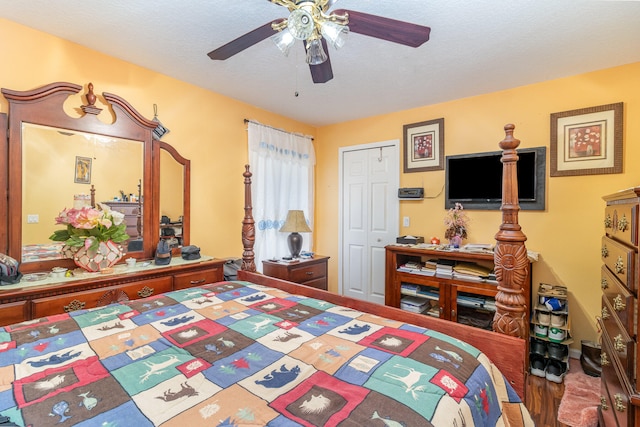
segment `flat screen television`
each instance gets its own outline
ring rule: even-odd
[[[450,156],[446,157],[445,173],[446,177],[445,186],[445,208],[452,208],[457,203],[461,203],[465,209],[488,210],[499,210],[501,206],[502,192],[502,178],[503,166],[501,161],[502,151]],[[546,147],[517,149],[519,159],[517,163],[518,189],[519,203],[521,210],[545,210],[545,199]]]

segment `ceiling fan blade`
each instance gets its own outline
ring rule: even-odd
[[[333,75],[331,63],[329,54],[328,47],[325,40],[321,39],[322,44],[325,52],[327,56],[327,60],[322,63],[318,65],[309,65],[310,70],[313,82],[316,83],[325,83],[333,79]],[[306,53],[306,41],[304,44]]]
[[[277,23],[282,21],[285,19],[280,18],[265,24],[212,51],[207,54],[213,60],[224,60],[275,34],[275,32],[272,27],[272,23]]]
[[[330,9],[337,1],[338,0],[328,0],[327,3],[325,11],[326,13],[326,10]]]
[[[339,15],[348,13],[349,26],[350,32],[357,33],[413,47],[417,47],[429,40],[430,31],[429,27],[419,25],[356,11],[340,9],[332,12]]]

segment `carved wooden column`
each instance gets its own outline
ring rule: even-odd
[[[244,251],[243,252],[241,269],[247,271],[254,272],[256,271],[254,250],[253,252],[255,237],[255,223],[252,214],[251,178],[253,174],[249,171],[249,167],[248,163],[245,167],[244,178],[245,192],[245,215],[243,220],[242,235],[242,239]]]
[[[496,297],[496,313],[494,317],[493,330],[507,335],[525,338],[529,335],[526,318],[528,311],[523,293],[530,263],[528,259],[526,247],[524,243],[527,239],[518,222],[518,213],[520,209],[518,199],[517,172],[517,164],[518,156],[516,150],[521,141],[513,137],[514,125],[508,124],[504,127],[506,135],[499,145],[503,151],[501,160],[503,164],[502,217],[502,223],[498,232],[495,236],[496,246],[494,253],[495,272],[498,283],[498,293]]]

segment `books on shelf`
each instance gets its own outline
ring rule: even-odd
[[[418,291],[420,287],[419,285],[406,283],[402,283],[401,286],[401,293],[404,295],[416,296]]]
[[[453,277],[453,268],[456,263],[456,260],[442,259],[438,259],[436,266],[436,276],[440,277],[451,278]]]
[[[416,261],[409,261],[397,267],[398,271],[414,274],[428,276],[435,276],[445,278],[456,278],[461,280],[477,282],[484,282],[492,284],[498,284],[491,268],[473,262],[459,261],[447,259],[429,259],[423,263]]]
[[[419,297],[423,299],[439,300],[440,297],[439,292],[428,287],[409,283],[404,283],[404,281],[401,285],[401,294],[414,297]]]
[[[458,295],[457,300],[457,304],[464,307],[473,308],[479,308],[490,311],[496,311],[495,300],[492,298],[488,298],[476,296],[466,295]]]
[[[412,312],[417,313],[421,313],[431,307],[429,300],[417,297],[407,296],[403,296],[401,299],[401,309]]]
[[[476,276],[481,277],[485,277],[489,275],[492,271],[492,269],[488,267],[482,266],[476,263],[470,262],[458,262],[453,268],[456,273]]]
[[[415,262],[408,262],[401,265],[396,270],[414,274],[418,274],[422,275],[431,276],[435,275],[435,269],[430,266],[425,265]]]

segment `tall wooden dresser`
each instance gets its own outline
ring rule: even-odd
[[[601,268],[602,307],[601,317],[598,321],[602,332],[602,349],[601,356],[602,368],[600,422],[600,426],[640,426],[640,379],[637,374],[640,367],[637,348],[638,316],[638,297],[640,270],[638,263],[640,204],[640,187],[636,187],[602,197],[606,203],[604,215],[605,234],[602,239],[601,254],[603,264]]]

